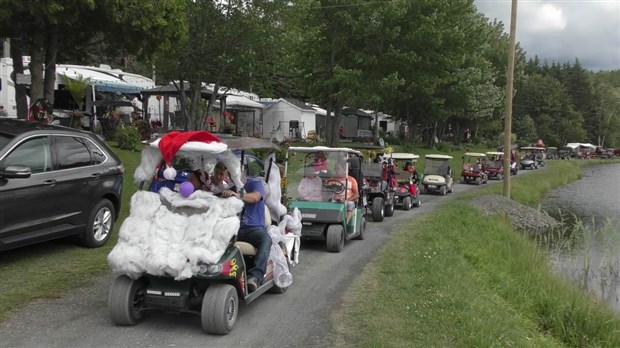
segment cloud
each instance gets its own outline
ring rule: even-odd
[[[519,1],[517,11],[517,29],[516,38],[520,45],[527,53],[528,58],[538,57],[543,61],[560,63],[573,62],[578,58],[584,68],[592,70],[613,70],[620,69],[620,0],[557,0],[555,1]],[[481,13],[491,20],[496,19],[503,22],[507,31],[510,25],[510,15],[511,1],[476,0],[475,4]]]

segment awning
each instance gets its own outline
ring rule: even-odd
[[[145,89],[138,86],[132,85],[122,82],[113,81],[105,80],[88,80],[87,83],[94,86],[97,91],[104,92],[114,92],[123,93],[138,94]]]

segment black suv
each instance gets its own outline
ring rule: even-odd
[[[102,140],[94,134],[69,128],[13,119],[0,119],[0,251],[67,236],[78,236],[83,245],[90,247],[101,247],[110,237],[113,225],[120,210],[124,168],[120,160]]]

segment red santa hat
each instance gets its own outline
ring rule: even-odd
[[[161,138],[158,144],[162,157],[167,167],[162,174],[168,180],[174,180],[176,176],[176,171],[172,166],[172,160],[181,147],[188,142],[198,142],[207,144],[218,143],[221,145],[221,140],[217,137],[210,133],[205,131],[194,131],[182,132],[174,131],[167,134]]]

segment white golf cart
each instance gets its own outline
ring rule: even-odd
[[[453,192],[454,183],[453,178],[453,172],[450,167],[450,161],[453,157],[448,155],[438,154],[429,154],[425,156],[425,161],[424,176],[422,181],[422,185],[420,189],[421,193],[431,193],[435,192],[444,195]]]

